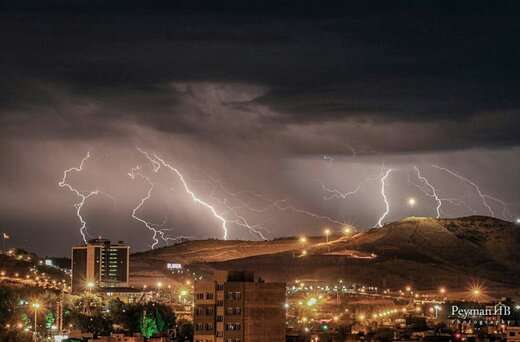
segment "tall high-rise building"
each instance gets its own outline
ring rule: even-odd
[[[111,244],[109,240],[100,238],[87,241],[87,245],[72,247],[72,292],[77,293],[85,290],[91,287],[124,287],[128,286],[129,278],[129,246],[122,243],[115,244]]]
[[[216,272],[213,280],[195,282],[194,293],[195,302],[194,313],[194,326],[195,330],[194,337],[194,342],[285,342],[285,311],[284,306],[286,299],[286,283],[268,283],[261,281],[255,281],[253,272]]]

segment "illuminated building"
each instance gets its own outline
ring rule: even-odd
[[[285,283],[267,283],[260,280],[256,281],[252,272],[216,272],[214,279],[195,282],[194,295],[195,306],[194,313],[195,342],[262,342],[266,341],[273,342],[280,342],[285,341],[285,313],[284,304],[286,300],[285,292],[286,288]]]
[[[88,241],[87,245],[74,247],[72,249],[72,292],[77,293],[86,290],[92,290],[93,288],[118,287],[127,287],[129,280],[129,246],[122,243],[112,244],[106,239],[95,239]]]

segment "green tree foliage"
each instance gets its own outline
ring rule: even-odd
[[[121,327],[120,329],[129,334],[133,334],[139,332],[145,336],[149,336],[166,333],[171,329],[175,327],[175,315],[172,309],[168,306],[163,304],[150,302],[148,303],[136,303],[128,304],[124,303],[119,300],[112,300],[107,306],[111,319],[115,325]]]
[[[32,316],[28,315],[33,313],[30,308],[28,300],[32,298],[36,298],[42,303],[46,303],[53,299],[52,294],[46,294],[46,292],[41,289],[37,289],[29,287],[17,288],[6,286],[0,286],[0,341],[25,341],[27,334],[14,328],[8,329],[3,328],[9,323],[13,328],[18,322],[22,323],[24,328],[32,328]]]
[[[53,312],[52,311],[48,311],[45,315],[45,325],[47,329],[51,329],[51,328],[54,324],[56,320]]]
[[[163,319],[160,311],[157,306],[155,312],[155,318],[158,332],[165,332],[167,331],[166,327],[166,323]]]
[[[164,335],[176,326],[176,320],[175,315],[170,306],[164,304],[151,302],[145,303],[124,303],[118,299],[112,300],[107,303],[103,303],[96,295],[87,293],[75,299],[64,308],[64,321],[66,325],[72,324],[75,329],[79,329],[85,332],[90,332],[98,336],[104,335],[108,335],[112,332],[122,332],[129,335],[137,333],[141,333],[145,336]]]
[[[22,323],[24,328],[30,328],[31,326],[31,322],[27,314],[28,313],[22,312],[20,316],[20,319]]]
[[[147,338],[149,338],[157,334],[159,331],[157,327],[156,319],[150,313],[146,312],[144,312],[140,330],[142,335]]]

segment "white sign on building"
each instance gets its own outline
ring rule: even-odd
[[[181,270],[182,268],[182,264],[176,263],[167,263],[167,265],[166,265],[168,270]]]

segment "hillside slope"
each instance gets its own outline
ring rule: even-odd
[[[405,282],[413,282],[417,286],[431,288],[443,283],[456,287],[465,287],[469,281],[478,279],[497,286],[518,287],[520,283],[520,268],[517,263],[520,255],[520,228],[513,223],[482,216],[473,216],[456,219],[409,218],[351,236],[338,236],[325,243],[322,237],[311,238],[305,246],[295,238],[289,238],[263,242],[207,240],[186,242],[179,245],[132,255],[132,273],[137,276],[151,269],[156,270],[163,268],[165,262],[178,262],[202,271],[217,269],[237,269],[252,270],[269,280],[289,280],[297,278],[322,279],[336,279],[341,278],[357,282],[367,282],[382,286],[400,286]],[[300,256],[303,248],[307,250],[307,256]]]

